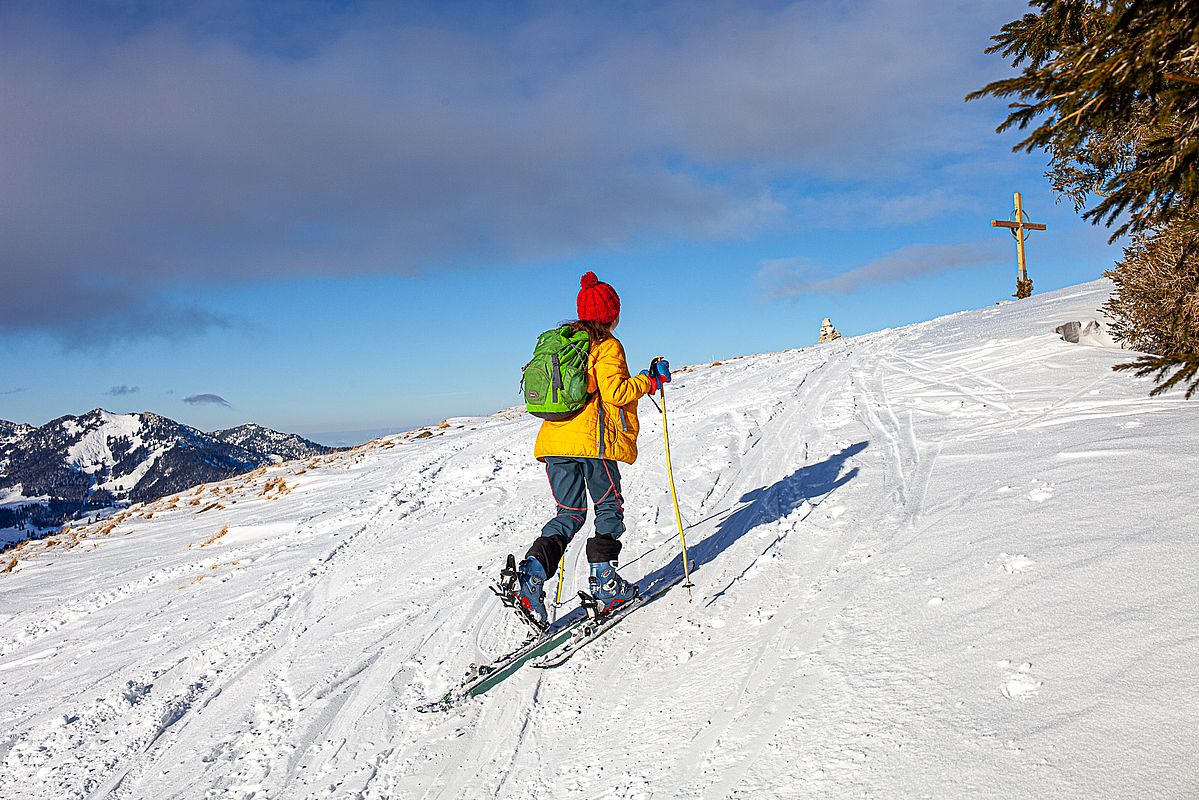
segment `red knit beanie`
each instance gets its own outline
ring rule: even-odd
[[[581,277],[581,289],[577,297],[577,311],[579,320],[589,320],[607,324],[611,323],[616,320],[620,312],[620,300],[618,294],[609,284],[600,282],[594,272],[589,271]]]

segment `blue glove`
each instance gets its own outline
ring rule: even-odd
[[[651,363],[651,367],[649,371],[651,377],[656,378],[659,384],[671,383],[671,375],[669,369],[669,363],[666,359],[662,358]]]
[[[671,378],[668,362],[663,358],[652,363],[650,369],[642,371],[638,374],[646,376],[650,379],[649,394],[655,394],[659,389],[660,385],[671,382]]]

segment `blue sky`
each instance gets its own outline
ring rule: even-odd
[[[1030,270],[1038,292],[1096,278],[1119,256],[1106,234],[1056,203],[1043,178],[1044,156],[1010,153],[1016,136],[993,133],[1005,110],[998,102],[963,103],[962,95],[1010,69],[982,51],[999,25],[1024,13],[1023,2],[518,3],[114,2],[12,2],[0,6],[0,272],[5,297],[0,322],[0,418],[35,423],[100,406],[116,411],[152,410],[207,430],[252,421],[306,434],[402,427],[516,404],[518,376],[537,332],[573,315],[579,275],[590,268],[619,290],[624,310],[620,332],[635,371],[657,353],[683,364],[809,344],[825,315],[850,336],[991,303],[1014,291],[1014,242],[988,220],[1007,216],[1017,189],[1034,219],[1051,227],[1029,240]]]

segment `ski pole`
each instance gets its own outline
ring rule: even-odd
[[[690,578],[690,565],[687,552],[685,536],[672,469],[671,460],[664,384],[659,384],[664,440],[665,458],[670,488],[681,545],[685,580],[684,586],[688,589],[689,601],[692,602],[692,589],[693,585]],[[660,356],[654,358],[651,362],[651,374],[655,365],[665,359]]]
[[[561,607],[564,572],[564,566],[565,562],[563,553],[561,557],[558,572],[558,577],[557,588],[554,605],[554,621],[556,621],[557,608]]]

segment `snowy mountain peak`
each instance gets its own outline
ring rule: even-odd
[[[20,438],[26,435],[34,429],[33,425],[15,423],[5,420],[0,420],[0,447],[10,442]]]
[[[140,416],[135,414],[116,415],[99,408],[80,417],[63,423],[63,430],[75,440],[67,449],[66,458],[68,464],[90,474],[112,467],[121,458],[113,452],[124,445],[126,449],[136,449],[142,445],[140,434],[145,426]]]
[[[201,484],[284,460],[330,453],[332,449],[259,426],[242,426],[238,435],[225,438],[226,431],[211,435],[150,412],[117,414],[98,407],[80,416],[66,415],[37,428],[9,423],[0,427],[0,495],[0,531],[0,545],[32,535],[46,528],[51,528],[76,515],[130,503],[145,502]]]
[[[255,451],[272,455],[280,461],[284,461],[333,452],[337,449],[321,445],[294,434],[283,433],[257,424],[248,423],[232,428],[214,431],[212,435],[221,441]]]

